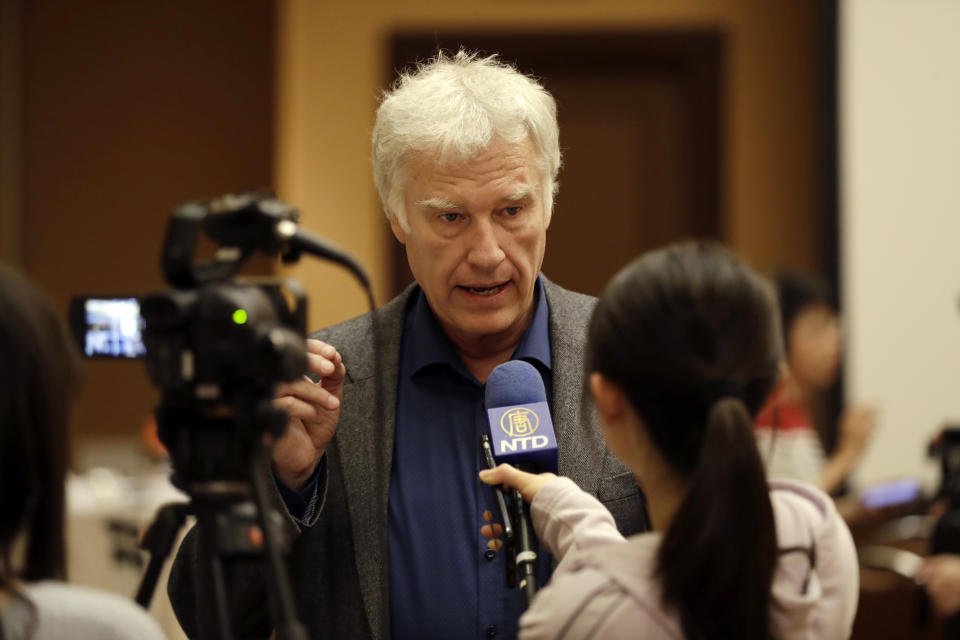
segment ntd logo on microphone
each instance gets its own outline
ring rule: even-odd
[[[500,418],[500,425],[504,432],[512,438],[520,438],[532,435],[539,428],[539,417],[534,410],[521,407],[514,407],[506,411]]]
[[[506,462],[516,465],[519,461],[540,463],[540,469],[556,471],[556,454],[557,446],[550,418],[549,407],[544,401],[530,404],[489,408],[487,412],[490,425],[499,425],[500,429],[491,429],[494,454],[498,462]]]

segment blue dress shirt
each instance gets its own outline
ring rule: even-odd
[[[485,525],[502,522],[492,489],[478,480],[478,471],[486,466],[481,455],[480,434],[488,430],[482,384],[467,370],[437,322],[422,292],[415,293],[406,314],[401,352],[396,426],[389,496],[389,558],[390,618],[393,638],[475,638],[479,640],[516,637],[518,619],[525,607],[520,589],[507,587],[504,549],[482,532]],[[549,399],[552,385],[548,305],[539,279],[535,287],[535,316],[511,358],[529,361],[543,376]],[[539,562],[539,583],[545,583],[552,569],[552,558],[543,552]]]

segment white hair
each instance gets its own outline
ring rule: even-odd
[[[494,55],[484,58],[461,50],[451,57],[441,51],[433,59],[418,65],[414,71],[401,74],[390,91],[385,92],[378,110],[372,137],[372,160],[375,182],[387,218],[395,215],[402,228],[409,231],[403,200],[403,165],[411,153],[426,152],[433,154],[437,163],[466,162],[483,152],[495,141],[519,143],[529,138],[534,146],[541,177],[544,211],[548,221],[551,213],[561,159],[555,100],[538,82],[503,63]]]

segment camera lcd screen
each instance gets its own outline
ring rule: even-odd
[[[921,498],[922,488],[920,482],[912,478],[905,478],[882,483],[867,487],[861,492],[860,501],[864,507],[876,509],[909,503]]]
[[[142,334],[144,326],[138,299],[131,298],[85,298],[75,311],[82,319],[82,332],[77,336],[80,340],[84,355],[88,357],[129,358],[143,357],[146,352]]]

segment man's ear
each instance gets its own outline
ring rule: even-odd
[[[589,375],[589,386],[600,417],[603,422],[611,426],[621,421],[628,406],[626,398],[621,388],[616,384],[599,372],[594,372]]]
[[[407,232],[403,228],[396,215],[391,212],[389,216],[389,222],[393,233],[398,242],[402,244],[406,243]]]

